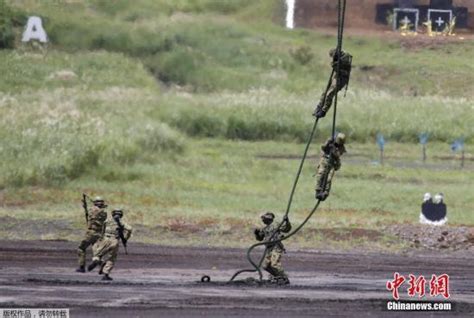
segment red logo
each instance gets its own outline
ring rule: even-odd
[[[432,296],[436,296],[441,295],[446,299],[450,298],[449,289],[449,277],[446,273],[437,277],[436,275],[432,275],[432,277],[430,281],[430,295]]]
[[[401,275],[397,272],[395,272],[394,275],[394,280],[392,281],[388,281],[386,285],[387,289],[391,291],[392,291],[393,298],[397,300],[399,299],[399,294],[398,290],[400,286],[404,283],[405,279],[403,276],[399,276]]]
[[[409,275],[409,282],[410,286],[408,289],[408,295],[411,297],[415,297],[416,294],[418,294],[418,297],[421,298],[425,295],[425,290],[426,280],[423,275],[420,275],[417,279],[414,275],[410,274]]]
[[[450,297],[449,288],[449,275],[443,274],[438,276],[433,274],[431,279],[429,283],[429,291],[431,296],[435,297],[440,295],[447,299]],[[408,296],[412,297],[416,297],[421,298],[425,296],[425,290],[427,281],[423,275],[417,277],[412,274],[408,274],[408,282],[409,286],[407,290]],[[387,290],[391,291],[392,295],[395,300],[399,300],[399,288],[403,285],[406,280],[406,278],[395,271],[394,275],[394,279],[387,281],[386,286]]]

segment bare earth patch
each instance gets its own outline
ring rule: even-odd
[[[339,317],[348,315],[352,317],[386,317],[403,316],[404,312],[394,313],[385,311],[387,301],[391,299],[391,293],[386,290],[386,282],[392,279],[395,271],[405,275],[412,273],[428,277],[434,274],[446,273],[450,275],[452,311],[449,316],[468,317],[474,313],[473,258],[472,253],[427,252],[414,254],[389,254],[354,252],[339,253],[320,251],[289,251],[283,261],[292,283],[283,287],[265,284],[228,283],[229,278],[236,270],[248,267],[243,249],[172,247],[129,243],[129,255],[120,253],[112,282],[102,282],[96,272],[81,274],[74,271],[76,264],[76,243],[69,242],[21,241],[0,241],[0,307],[45,307],[70,308],[72,317],[220,317],[224,316],[241,317]],[[211,275],[211,283],[200,283],[201,275]],[[403,287],[400,291],[401,299],[411,300]],[[426,313],[411,312],[410,316],[426,317]],[[428,296],[426,300],[444,301]]]
[[[474,247],[474,227],[462,227],[440,226],[420,225],[398,224],[396,225],[388,226],[386,229],[389,233],[409,242],[414,248],[425,248],[439,250],[439,249],[462,250],[470,249]]]

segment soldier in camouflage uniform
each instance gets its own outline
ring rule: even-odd
[[[80,244],[78,248],[79,266],[76,271],[83,273],[85,272],[86,254],[86,249],[90,246],[94,244],[102,237],[104,228],[104,224],[107,218],[107,213],[105,210],[106,206],[104,200],[100,197],[96,197],[93,201],[93,206],[88,210],[87,225],[87,230],[83,239]]]
[[[328,197],[330,190],[333,176],[335,172],[340,169],[341,165],[340,157],[346,152],[345,145],[344,147],[345,139],[345,135],[341,133],[338,133],[335,139],[329,138],[321,147],[322,151],[321,156],[319,163],[317,167],[316,182],[316,199],[323,201]]]
[[[275,216],[272,212],[267,212],[261,216],[262,221],[265,225],[264,227],[255,229],[254,233],[257,240],[267,242],[266,247],[264,260],[262,266],[270,275],[270,281],[282,284],[289,284],[289,280],[282,267],[281,260],[282,255],[285,251],[283,244],[280,242],[275,243],[271,241],[277,240],[283,237],[283,233],[288,233],[291,229],[291,224],[286,216],[281,227],[278,231],[277,225],[273,223]]]
[[[112,270],[116,261],[121,238],[125,239],[123,243],[125,245],[132,233],[132,227],[122,221],[123,213],[121,209],[112,210],[112,218],[107,219],[105,226],[104,238],[98,242],[94,249],[93,262],[88,266],[88,270],[91,271],[98,265],[102,265],[99,274],[103,274],[102,280],[112,280],[110,273]]]
[[[342,89],[348,85],[351,71],[352,56],[348,53],[341,50],[341,61],[339,66],[340,70],[339,75],[337,70],[338,58],[336,53],[337,49],[333,49],[329,51],[329,55],[332,59],[331,65],[334,71],[329,89],[326,95],[323,93],[319,102],[313,114],[315,116],[318,118],[324,117],[330,108],[332,104],[334,96]],[[338,83],[338,74],[339,76],[339,86]]]

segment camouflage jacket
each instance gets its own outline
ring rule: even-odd
[[[106,222],[107,217],[107,213],[104,208],[100,208],[96,206],[93,206],[89,209],[88,214],[88,220],[87,225],[88,229],[97,232],[101,233],[103,231],[105,220]]]
[[[352,57],[350,54],[343,51],[341,51],[341,57],[340,70],[341,76],[344,76],[349,77],[351,71]],[[337,72],[337,57],[335,54],[331,63],[331,65],[336,72]]]
[[[119,226],[113,217],[109,217],[105,223],[105,226],[104,237],[108,238],[112,238],[119,239]],[[129,239],[131,235],[133,230],[131,226],[121,220],[120,223],[123,227],[123,233],[126,240],[128,240]]]
[[[341,166],[341,162],[340,158],[346,151],[345,147],[344,145],[336,146],[333,141],[330,137],[321,147],[322,152],[322,156],[329,160],[331,166],[333,166],[335,170],[339,170]]]
[[[283,237],[283,233],[288,233],[292,229],[291,223],[288,221],[283,223],[282,227],[277,231],[278,224],[273,223],[262,228],[255,230],[255,236],[258,241],[270,242],[266,244],[267,249],[273,250],[275,248],[282,249],[280,250],[284,251],[284,247],[281,242],[275,243],[271,242],[279,239]],[[275,230],[277,232],[274,236]]]

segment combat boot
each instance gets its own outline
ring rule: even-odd
[[[317,200],[323,201],[328,197],[329,193],[326,191],[317,191],[315,196]]]
[[[316,191],[315,198],[318,200],[322,201],[324,200],[323,196],[323,192],[321,191]]]
[[[322,194],[322,201],[323,201],[329,196],[329,192],[328,191],[324,191]]]
[[[100,264],[102,262],[99,260],[94,260],[87,268],[87,269],[89,272],[93,270],[96,266]]]
[[[325,114],[323,110],[322,109],[322,104],[323,103],[319,102],[312,114],[313,116],[317,118],[321,118],[325,116]]]
[[[269,278],[269,283],[273,284],[277,284],[278,282],[278,278],[275,276],[271,275]]]
[[[84,273],[85,273],[85,266],[81,266],[75,270],[77,271],[75,272]]]
[[[104,276],[102,278],[103,281],[110,281],[114,280],[108,275],[110,274],[104,274]]]
[[[102,264],[98,273],[100,275],[104,274],[103,273],[103,270],[105,266],[106,263],[104,262],[102,262]]]
[[[289,277],[283,276],[279,277],[276,278],[276,283],[279,285],[285,285],[290,284],[290,282],[288,278]]]

